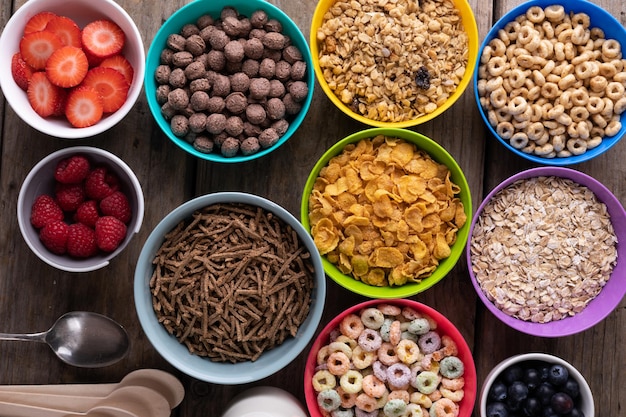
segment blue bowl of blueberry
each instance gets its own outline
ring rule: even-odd
[[[543,353],[528,353],[514,356],[506,359],[493,368],[486,378],[481,389],[479,402],[480,412],[480,417],[512,417],[516,416],[539,417],[594,417],[595,413],[593,396],[589,386],[582,374],[568,362],[556,356]]]

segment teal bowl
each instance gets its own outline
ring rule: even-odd
[[[270,153],[285,143],[297,130],[305,118],[313,98],[314,76],[313,64],[310,50],[306,39],[294,21],[279,8],[263,0],[195,0],[179,9],[166,20],[156,34],[152,41],[147,54],[144,86],[149,108],[157,124],[164,133],[172,142],[185,151],[201,159],[221,163],[235,163],[244,162],[256,159]],[[161,107],[157,100],[156,94],[157,84],[154,74],[160,63],[160,55],[166,44],[168,36],[179,32],[184,25],[195,22],[200,16],[208,14],[215,18],[219,17],[221,10],[225,7],[235,7],[241,15],[250,16],[254,11],[261,10],[266,11],[268,18],[278,20],[283,28],[282,33],[290,38],[292,44],[298,47],[307,65],[307,70],[304,80],[308,86],[308,93],[305,99],[301,102],[302,107],[299,113],[289,120],[289,128],[274,145],[251,155],[246,156],[239,154],[232,157],[226,157],[216,152],[208,153],[200,152],[184,139],[173,134],[169,123],[161,113]]]

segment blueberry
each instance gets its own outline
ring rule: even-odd
[[[548,376],[548,382],[556,386],[564,385],[569,377],[569,372],[564,366],[559,364],[551,365]]]
[[[562,415],[571,412],[574,407],[574,403],[571,397],[567,394],[563,392],[556,392],[551,398],[550,404],[553,410],[557,413]]]
[[[534,397],[528,397],[524,402],[522,408],[524,415],[528,417],[539,417],[543,408],[540,401]]]
[[[507,386],[501,381],[496,381],[491,387],[489,391],[488,398],[494,401],[502,402],[506,400],[507,396]]]
[[[578,383],[577,382],[577,381],[570,377],[565,383],[561,390],[567,394],[573,399],[575,399],[579,396],[580,392],[580,388]]]
[[[509,397],[506,401],[506,405],[509,411],[509,412],[516,413],[522,410],[522,408],[523,402],[521,401],[516,400]]]
[[[524,382],[520,381],[515,381],[509,386],[508,391],[508,396],[512,401],[521,403],[523,401],[527,398],[529,391],[527,386]]]
[[[501,402],[492,402],[487,405],[486,410],[486,417],[509,417],[509,413],[507,408],[505,404]]]
[[[549,364],[545,364],[539,369],[540,377],[541,381],[543,382],[547,381],[549,376],[550,370],[550,366]]]
[[[549,406],[548,407],[544,407],[542,412],[541,417],[559,417],[553,409]]]
[[[513,365],[504,370],[503,375],[502,375],[505,382],[509,385],[516,381],[521,381],[524,375],[524,371],[521,365]]]
[[[535,394],[541,403],[541,404],[545,406],[550,404],[551,397],[554,395],[555,391],[554,387],[550,383],[546,382],[542,382],[537,388]]]
[[[523,381],[527,384],[529,391],[534,391],[538,386],[541,382],[541,376],[539,371],[535,368],[529,368],[524,371]]]
[[[574,408],[569,412],[571,413],[566,414],[565,417],[585,417],[584,413],[579,409],[578,408]]]

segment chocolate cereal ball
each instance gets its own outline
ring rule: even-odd
[[[303,80],[306,74],[307,64],[303,61],[297,61],[292,64],[291,69],[290,75],[292,80]]]
[[[276,19],[269,19],[265,25],[264,24],[264,29],[268,32],[282,32],[282,24]]]
[[[287,115],[294,115],[298,113],[301,109],[302,107],[301,103],[294,100],[290,93],[286,93],[282,100],[285,106],[285,110]]]
[[[274,145],[278,140],[280,138],[277,132],[272,128],[268,128],[263,130],[259,136],[258,140],[261,147],[265,149],[270,147]]]
[[[288,45],[290,46],[286,46],[282,52],[284,60],[293,65],[295,62],[303,60],[303,56],[300,50],[294,45]]]
[[[197,91],[208,91],[210,88],[210,84],[207,78],[198,78],[198,79],[192,80],[189,87],[192,94]]]
[[[243,134],[246,136],[251,137],[258,137],[262,131],[261,127],[257,124],[254,124],[249,121],[245,121],[244,124],[244,130]]]
[[[276,62],[270,58],[266,58],[261,61],[259,69],[259,76],[262,77],[267,78],[268,80],[274,77],[276,69]]]
[[[227,118],[224,130],[225,132],[234,137],[238,136],[243,132],[244,126],[244,122],[240,117],[236,116],[231,116]]]
[[[225,98],[225,106],[228,111],[234,114],[240,114],[244,112],[247,106],[247,99],[245,95],[241,92],[234,92],[230,94]]]
[[[308,93],[308,87],[306,83],[302,81],[295,81],[289,85],[288,90],[292,97],[294,101],[299,102],[305,99]]]
[[[189,125],[188,118],[180,114],[178,114],[173,116],[170,122],[171,129],[173,134],[178,137],[183,137],[189,133]]]
[[[158,65],[155,71],[155,80],[156,80],[158,84],[165,84],[169,83],[169,79],[171,74],[171,69],[169,65]]]
[[[279,80],[275,79],[271,79],[273,80],[270,80],[270,89],[268,95],[268,97],[273,98],[280,98],[285,94],[286,90],[284,83]]]
[[[268,17],[266,12],[262,10],[255,10],[251,15],[249,19],[252,27],[255,28],[259,29],[263,28],[268,21]]]
[[[194,23],[184,24],[180,31],[180,33],[183,37],[188,38],[194,35],[198,35],[200,31],[200,30],[197,25],[193,24]]]
[[[193,143],[193,147],[197,150],[204,153],[210,153],[213,151],[214,147],[214,143],[212,139],[207,136],[201,135],[203,136],[197,136],[194,141]]]
[[[224,48],[224,52],[227,62],[241,62],[245,56],[243,44],[238,41],[234,40],[227,43]]]
[[[259,60],[251,59],[246,59],[242,64],[242,66],[241,71],[247,75],[250,78],[256,77],[258,74],[260,65],[258,61]]]
[[[185,37],[180,34],[175,33],[177,34],[170,34],[167,39],[166,43],[168,48],[169,48],[175,52],[177,52],[184,51],[185,47]]]
[[[221,145],[220,150],[221,154],[226,157],[233,157],[238,153],[240,146],[239,142],[236,138],[232,137],[227,137]]]
[[[261,148],[257,137],[248,137],[242,141],[241,140],[240,146],[240,150],[242,154],[246,156],[254,154],[258,152]]]
[[[231,37],[235,37],[240,35],[240,23],[239,19],[235,16],[229,16],[222,20],[222,29],[225,33]]]
[[[219,50],[223,50],[226,45],[230,40],[229,36],[222,30],[216,29],[211,32],[209,39],[209,43],[213,49]]]
[[[286,39],[284,35],[278,32],[271,31],[265,34],[262,39],[263,45],[267,48],[274,50],[281,50],[285,47]]]
[[[206,110],[210,113],[221,113],[225,108],[225,99],[219,96],[211,96],[208,101],[207,104]]]
[[[199,112],[207,109],[209,100],[209,96],[207,92],[203,91],[196,91],[190,96],[189,103],[192,109]]]
[[[284,118],[286,113],[285,106],[283,102],[280,98],[272,98],[267,101],[266,108],[267,115],[270,119],[274,120],[278,120]]]
[[[250,83],[250,77],[243,72],[238,72],[230,76],[231,90],[239,92],[244,92],[248,91]]]
[[[204,14],[197,19],[196,24],[200,30],[201,30],[209,26],[213,26],[214,22],[214,20],[212,16],[208,14]]]
[[[258,125],[264,122],[267,116],[266,111],[263,106],[259,104],[254,103],[248,105],[245,111],[246,117],[249,122],[253,124]]]
[[[207,132],[215,135],[219,134],[223,132],[226,125],[226,120],[227,120],[225,115],[220,113],[213,113],[208,116],[206,122],[206,128]]]
[[[279,81],[286,82],[291,76],[291,64],[284,60],[281,60],[275,64],[275,75],[276,79],[281,80]]]
[[[206,128],[206,124],[207,116],[204,112],[197,112],[189,117],[189,127],[192,133],[199,133],[203,132]]]
[[[265,98],[269,94],[270,88],[270,81],[266,78],[253,78],[250,83],[249,92],[250,90],[250,97],[254,99],[260,100]]]
[[[185,77],[184,70],[181,68],[176,68],[171,71],[169,79],[169,84],[174,88],[181,88],[186,86],[187,82],[186,75]]]
[[[186,38],[185,49],[190,52],[194,56],[198,56],[204,53],[206,48],[206,44],[203,38],[199,34],[199,30],[198,33],[193,34]]]
[[[163,104],[167,102],[169,93],[171,92],[171,88],[169,84],[162,84],[157,87],[156,92],[156,98],[158,103],[162,105]]]
[[[184,70],[185,77],[190,81],[200,78],[204,77],[206,72],[204,63],[200,61],[195,61],[186,66]]]
[[[177,88],[173,90],[168,94],[168,102],[171,107],[176,110],[182,110],[186,108],[189,104],[189,97],[187,93],[183,88]]]
[[[212,50],[207,53],[206,61],[208,68],[214,71],[222,71],[225,66],[226,62],[226,58],[223,52],[218,50]]]
[[[289,127],[289,122],[285,119],[280,119],[271,124],[271,128],[275,130],[280,137],[281,137],[285,134]]]
[[[212,89],[213,94],[218,96],[225,97],[231,92],[230,86],[230,82],[229,78],[225,75],[219,74],[215,79]]]
[[[263,44],[261,40],[257,38],[251,38],[246,40],[244,47],[245,54],[248,58],[258,60],[263,56],[264,48]]]
[[[182,51],[178,52],[175,52],[172,57],[172,65],[176,67],[180,67],[183,68],[192,63],[194,58],[193,56],[190,52],[186,51]]]

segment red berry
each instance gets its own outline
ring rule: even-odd
[[[91,22],[84,27],[82,33],[82,44],[84,49],[90,54],[96,57],[104,58],[112,56],[120,53],[125,43],[125,35],[122,29],[114,22],[110,20],[102,19]]]
[[[125,223],[129,222],[132,214],[129,202],[127,197],[122,191],[115,191],[100,201],[100,209],[103,215],[108,216],[112,216]]]
[[[81,223],[74,223],[68,226],[67,253],[72,256],[79,258],[87,258],[96,254],[98,249],[96,243],[95,230]]]
[[[55,192],[56,200],[58,204],[64,212],[74,212],[85,199],[85,192],[83,186],[80,184],[69,184],[57,183],[55,187]]]
[[[119,189],[119,178],[105,167],[97,167],[90,172],[85,181],[85,190],[87,197],[100,201],[101,200]]]
[[[122,55],[119,54],[105,59],[100,63],[100,67],[112,68],[118,71],[123,74],[125,78],[129,85],[132,84],[134,73],[134,69],[131,63]]]
[[[64,46],[60,38],[51,32],[43,30],[44,31],[34,32],[24,35],[20,41],[19,47],[21,55],[27,64],[36,70],[42,70],[46,67],[46,62],[52,53],[56,50]]]
[[[85,86],[78,86],[69,92],[65,109],[65,115],[72,126],[80,128],[92,126],[101,120],[103,116],[103,100],[100,94],[93,88]]]
[[[90,227],[95,227],[95,223],[100,217],[97,204],[95,200],[87,200],[82,203],[77,209],[74,218],[76,222],[82,223]]]
[[[105,252],[111,252],[117,249],[126,236],[127,229],[125,224],[117,218],[110,216],[104,216],[97,220],[95,227],[96,243],[99,249]]]
[[[69,227],[63,220],[54,220],[47,223],[40,231],[39,237],[42,243],[47,249],[56,254],[61,255],[66,253]]]
[[[91,167],[88,159],[82,155],[74,155],[60,161],[57,165],[54,175],[56,181],[63,183],[80,183],[86,178],[90,171]]]
[[[25,26],[23,33],[26,34],[40,31],[44,30],[47,24],[54,18],[58,16],[52,12],[48,11],[43,11],[36,14],[28,20]]]
[[[43,117],[47,117],[55,114],[58,110],[60,104],[64,99],[64,90],[61,88],[51,83],[44,72],[35,72],[31,77],[27,91],[28,100],[31,106],[36,113]]]
[[[64,214],[62,210],[54,199],[54,198],[48,195],[41,195],[36,198],[32,206],[30,220],[31,224],[36,228],[41,228],[51,221],[56,221],[63,220]]]
[[[28,89],[28,84],[31,78],[34,71],[28,64],[24,61],[19,51],[12,56],[11,69],[12,74],[13,78],[16,83],[22,90],[27,91]]]
[[[46,63],[45,70],[49,80],[54,84],[61,87],[66,88],[74,87],[80,84],[84,79],[89,69],[87,56],[80,48],[68,45],[58,49],[51,54]]]
[[[49,31],[56,34],[60,38],[64,45],[68,45],[80,48],[81,46],[81,30],[77,24],[71,19],[65,16],[55,16],[46,25],[45,30]]]
[[[93,87],[101,96],[103,100],[103,112],[110,113],[117,111],[126,101],[130,86],[122,73],[112,68],[99,66],[88,71],[81,85]]]

